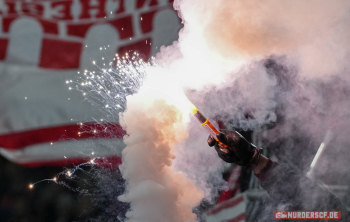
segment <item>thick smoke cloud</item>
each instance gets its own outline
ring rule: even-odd
[[[162,68],[160,72],[148,71],[148,77],[138,94],[127,97],[127,109],[122,118],[129,136],[125,138],[126,147],[123,153],[122,173],[127,182],[127,192],[121,199],[131,203],[131,209],[127,215],[131,221],[160,221],[165,221],[161,212],[165,212],[174,221],[194,221],[195,217],[190,208],[198,204],[203,196],[210,200],[217,189],[222,188],[223,182],[220,173],[225,166],[213,150],[207,147],[206,142],[207,135],[188,114],[181,103],[172,103],[173,100],[185,100],[183,93],[204,113],[209,117],[221,120],[227,128],[245,130],[257,130],[265,132],[260,137],[266,147],[274,150],[280,161],[288,160],[301,170],[306,170],[312,159],[327,130],[332,130],[336,136],[332,143],[333,153],[342,152],[344,159],[339,159],[336,164],[325,164],[325,160],[319,162],[323,172],[341,172],[341,167],[350,154],[340,147],[348,147],[347,133],[350,116],[348,60],[350,49],[349,36],[350,12],[350,2],[345,0],[334,1],[328,0],[287,0],[283,1],[275,0],[219,1],[203,0],[176,0],[173,5],[184,22],[184,27],[180,32],[179,41],[168,47],[163,47],[156,57],[156,61]],[[335,157],[331,154],[326,152],[324,159]]]
[[[305,75],[318,74],[332,73],[339,70],[339,65],[345,65],[343,60],[349,49],[349,9],[350,3],[345,0],[336,1],[326,0],[313,0],[309,1],[295,0],[280,1],[276,0],[259,1],[255,0],[242,1],[236,0],[232,1],[218,0],[220,1],[179,0],[174,3],[185,22],[184,35],[180,36],[180,41],[198,42],[198,47],[207,46],[211,52],[233,60],[248,57],[260,58],[274,54],[293,54],[302,67],[306,71]]]
[[[317,143],[321,142],[327,129],[332,129],[340,134],[348,122],[350,111],[347,99],[348,93],[346,89],[349,85],[348,61],[350,49],[349,34],[350,2],[346,1],[315,0],[307,1],[296,0],[282,1],[275,0],[261,1],[256,0],[244,1],[221,1],[177,0],[174,4],[185,24],[184,28],[180,34],[179,48],[185,61],[190,61],[194,64],[204,64],[195,72],[190,68],[192,75],[204,80],[198,90],[188,90],[188,95],[199,108],[210,116],[219,118],[225,122],[227,126],[248,130],[264,127],[273,128],[265,134],[267,141],[274,142],[284,137],[304,135]],[[167,48],[157,56],[162,61],[166,60]]]
[[[172,167],[172,162],[174,158],[174,145],[185,140],[188,136],[183,120],[182,113],[173,105],[168,104],[166,100],[159,95],[153,94],[152,90],[145,91],[141,89],[139,94],[129,97],[127,102],[128,106],[128,110],[123,114],[123,126],[126,130],[128,134],[124,139],[125,144],[127,145],[122,154],[123,158],[123,163],[120,168],[124,179],[127,179],[127,192],[118,198],[122,201],[129,202],[131,209],[126,215],[129,221],[195,221],[197,216],[192,212],[192,208],[198,204],[203,197],[203,192],[194,185],[195,184],[183,174],[176,172]]]

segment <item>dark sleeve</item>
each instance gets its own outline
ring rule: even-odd
[[[284,210],[292,210],[296,211],[300,210],[307,211],[341,211],[341,221],[346,221],[346,218],[350,218],[348,215],[349,213],[341,201],[327,190],[306,177],[299,174],[285,166],[273,162],[269,159],[268,163],[262,171],[256,175],[261,182],[261,186],[268,192],[271,197],[281,205],[284,206]]]

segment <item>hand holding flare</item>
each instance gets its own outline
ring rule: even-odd
[[[201,124],[210,134],[216,141],[216,142],[222,146],[231,150],[233,149],[229,147],[229,146],[219,141],[217,137],[217,134],[219,134],[219,131],[210,123],[209,119],[206,118],[191,102],[191,110],[193,114]]]
[[[214,146],[220,158],[229,163],[234,163],[238,165],[242,166],[246,169],[253,167],[258,165],[262,150],[249,142],[245,139],[242,135],[235,131],[223,130],[218,131],[200,111],[191,103],[191,108],[192,112],[197,119],[202,125],[210,134],[208,141],[208,146]]]

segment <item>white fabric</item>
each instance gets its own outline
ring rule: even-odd
[[[28,16],[23,12],[19,13],[25,6],[23,2],[17,2],[16,10],[18,18],[12,22],[8,33],[4,29],[3,20],[12,16],[5,1],[0,1],[0,9],[2,13],[0,21],[0,39],[9,39],[6,55],[4,60],[0,62],[0,135],[8,134],[23,131],[60,125],[74,124],[82,121],[89,122],[98,119],[104,118],[103,114],[92,107],[88,101],[84,101],[83,93],[73,90],[68,90],[67,80],[73,80],[77,78],[77,72],[85,70],[98,70],[92,63],[92,59],[98,61],[97,65],[102,65],[101,57],[104,57],[106,62],[110,62],[120,46],[127,45],[148,37],[152,38],[152,55],[156,53],[162,44],[170,44],[178,38],[177,34],[180,27],[180,21],[175,11],[171,9],[170,1],[160,0],[156,6],[149,5],[154,1],[147,0],[142,8],[137,9],[135,0],[124,0],[126,11],[119,14],[111,13],[116,11],[121,1],[117,0],[107,0],[106,6],[107,18],[96,18],[97,9],[91,9],[91,19],[79,19],[82,8],[79,0],[61,0],[73,2],[71,8],[73,20],[69,21],[52,19],[63,14],[50,6],[54,1],[33,1],[33,4],[44,4],[44,11],[42,16],[32,17]],[[40,144],[29,147],[24,147],[22,151],[9,151],[5,149],[1,149],[0,153],[7,158],[17,163],[54,159],[58,157],[86,155],[82,150],[100,150],[100,144],[90,140],[80,142],[61,142],[54,145]],[[40,68],[40,61],[42,54],[42,38],[64,40],[83,44],[79,68],[58,70]],[[120,40],[120,35],[117,29],[107,22],[129,15],[132,17],[134,37]],[[153,24],[153,31],[146,33],[142,33],[140,14],[158,9]],[[95,23],[87,32],[85,38],[68,35],[68,24],[86,24],[91,22]],[[58,23],[58,35],[45,33],[41,25],[40,25],[39,18]],[[92,7],[100,4],[103,0],[87,0]],[[115,143],[120,149],[124,146],[120,140]],[[111,155],[111,152],[102,152],[101,155]],[[106,47],[106,50],[100,50],[100,47]]]

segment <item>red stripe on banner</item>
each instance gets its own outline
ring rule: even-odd
[[[5,38],[0,38],[0,60],[4,60],[6,57],[8,45],[9,40]]]
[[[227,221],[228,222],[238,222],[244,220],[245,220],[245,213],[243,213],[238,216],[234,218]]]
[[[92,159],[80,157],[76,157],[76,158],[63,159],[53,160],[40,161],[25,163],[20,163],[21,166],[34,168],[35,167],[49,166],[56,167],[74,165],[78,165],[84,163],[88,163]],[[115,168],[119,166],[122,162],[121,157],[117,156],[112,156],[114,157],[95,158],[93,159],[93,163],[90,164],[92,165],[103,168]]]
[[[82,50],[82,43],[78,42],[74,42],[63,40],[43,38],[42,42],[40,62],[39,63],[39,67],[43,68],[60,70],[61,69],[70,69],[79,68],[80,64],[80,58]]]
[[[140,20],[142,33],[147,33],[153,31],[153,24],[154,18],[157,12],[157,10],[154,10],[154,11],[143,13],[140,16]]]
[[[122,138],[126,133],[118,123],[110,124],[112,123],[105,124],[85,123],[81,125],[68,125],[58,126],[46,128],[35,129],[27,131],[13,133],[5,135],[0,135],[0,147],[10,150],[15,150],[25,148],[23,147],[44,143],[52,143],[65,140],[74,139],[81,140],[79,139],[98,138]]]
[[[151,38],[147,38],[136,42],[132,43],[128,45],[121,46],[118,50],[118,54],[123,56],[124,55],[127,53],[131,54],[133,52],[137,52],[139,53],[139,57],[146,61],[150,58],[151,54],[151,46],[150,44],[152,40]],[[147,41],[147,45],[146,43]]]
[[[30,167],[34,168],[37,167],[48,166],[55,167],[59,166],[78,165],[88,161],[87,160],[86,158],[78,158],[79,157],[75,158],[64,159],[52,160],[38,161],[26,163],[19,163],[19,165],[26,167]]]
[[[239,180],[241,172],[241,168],[240,166],[236,166],[232,172],[228,180],[228,185],[229,189],[222,192],[217,201],[217,204],[225,201],[234,197],[239,190],[240,186],[239,185]]]
[[[240,197],[233,201],[228,201],[228,202],[221,205],[216,208],[212,209],[213,210],[208,211],[207,215],[211,215],[216,214],[221,211],[225,209],[230,208],[237,205],[242,202],[244,201],[243,196],[240,196]]]
[[[223,191],[219,197],[217,203],[218,204],[234,197],[236,193],[239,189],[239,186],[236,186],[234,189],[226,190]]]

